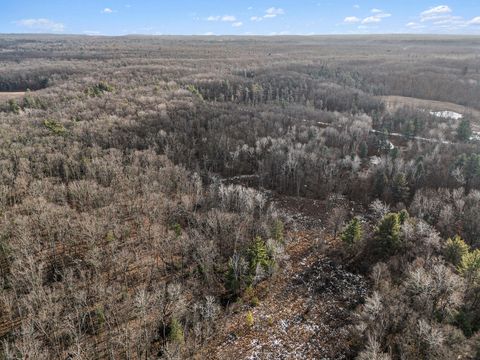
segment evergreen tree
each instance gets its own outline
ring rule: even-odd
[[[420,133],[424,130],[424,122],[420,119],[418,118],[414,118],[414,124],[413,122],[414,128],[414,136],[415,136]]]
[[[392,255],[399,249],[400,245],[400,233],[401,223],[399,214],[395,213],[389,213],[381,220],[375,231],[375,240],[379,247],[380,252],[384,255]]]
[[[463,142],[469,141],[471,136],[472,136],[472,131],[470,121],[467,119],[463,119],[460,123],[457,129],[457,139]]]
[[[343,231],[340,237],[344,243],[351,247],[352,246],[356,243],[361,240],[363,233],[361,223],[358,218],[353,218],[347,225]]]
[[[480,155],[475,154],[471,154],[466,160],[466,162],[464,170],[467,190],[469,190],[479,185],[480,181]]]
[[[274,223],[272,230],[272,238],[281,243],[285,242],[284,241],[284,225],[282,221],[278,220],[277,219]]]
[[[406,137],[412,137],[416,135],[415,132],[415,126],[412,120],[408,120],[405,124],[404,128],[402,132]]]
[[[366,142],[364,141],[360,143],[359,150],[359,154],[360,158],[365,159],[368,155],[368,146]]]
[[[261,237],[256,237],[248,251],[249,261],[249,272],[252,277],[256,275],[257,266],[261,266],[264,270],[268,271],[272,265],[272,260],[267,248],[266,244]]]
[[[242,292],[245,287],[246,283],[246,279],[247,271],[246,267],[247,265],[243,258],[237,254],[234,254],[230,259],[226,275],[226,279],[225,283],[226,287],[231,294],[235,297]]]
[[[480,286],[480,248],[475,250],[467,253],[463,255],[459,265],[458,266],[459,272],[466,278],[469,285],[472,286]]]
[[[409,199],[410,194],[410,190],[405,175],[402,173],[400,173],[395,176],[393,183],[392,188],[393,197],[396,202],[404,202]]]
[[[398,213],[400,222],[401,226],[402,225],[408,220],[410,216],[407,210],[403,209]]]
[[[378,198],[383,198],[383,196],[388,180],[386,176],[383,171],[378,170],[375,175],[374,178],[374,195]]]
[[[460,236],[456,235],[453,239],[449,238],[447,241],[445,252],[445,256],[446,260],[457,266],[459,265],[465,255],[468,254],[469,247]]]

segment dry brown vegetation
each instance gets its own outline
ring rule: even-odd
[[[103,37],[0,35],[0,40],[0,82],[0,118],[0,359],[78,359],[289,358],[430,359],[478,359],[480,330],[480,145],[471,132],[478,120],[480,89],[479,38],[471,37],[372,36],[368,37]],[[437,117],[424,110],[452,110],[463,114],[464,120]]]
[[[25,92],[0,92],[0,100],[2,101],[11,99],[15,99],[22,98],[25,94]]]

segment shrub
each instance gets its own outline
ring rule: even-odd
[[[105,82],[101,82],[99,83],[94,85],[90,87],[85,90],[86,95],[90,96],[91,97],[98,97],[102,95],[103,93],[107,92],[111,92],[115,89],[113,87]]]
[[[31,95],[26,95],[23,99],[23,104],[22,104],[24,108],[36,108],[36,99],[30,96]]]
[[[95,311],[97,319],[97,322],[100,330],[102,330],[106,320],[104,311],[103,307],[97,307]]]
[[[284,226],[283,222],[277,219],[274,223],[272,230],[272,237],[277,241],[283,243],[284,241]]]
[[[62,135],[66,133],[66,130],[64,126],[54,120],[44,120],[43,125],[50,131],[54,134],[58,135]]]
[[[250,311],[248,311],[246,315],[246,323],[248,327],[252,327],[253,326],[255,322],[253,313]]]
[[[106,241],[109,242],[109,243],[114,241],[115,240],[115,236],[113,231],[111,230],[109,230],[106,235]]]
[[[17,102],[13,99],[10,99],[8,102],[8,107],[9,111],[15,113],[15,114],[19,114],[21,108],[20,107]]]
[[[199,90],[197,89],[195,85],[190,84],[190,85],[187,86],[187,90],[191,93],[197,97],[201,100],[203,100],[203,97]]]
[[[171,321],[170,325],[169,340],[176,343],[181,344],[185,343],[184,342],[184,333],[182,327],[180,323],[177,319],[173,318]]]
[[[477,331],[479,330],[480,323],[479,319],[475,318],[474,314],[465,307],[459,310],[454,318],[454,324],[458,326],[461,329],[465,336],[470,337]]]
[[[174,231],[175,235],[177,238],[181,236],[182,230],[181,225],[178,223],[174,223],[171,227],[172,230]]]
[[[248,286],[245,290],[244,295],[243,293],[243,298],[246,302],[250,303],[251,306],[255,307],[259,305],[260,303],[259,299],[258,298],[255,293],[255,289],[251,286]]]

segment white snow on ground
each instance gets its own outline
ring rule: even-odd
[[[410,139],[428,142],[437,143],[448,144],[452,144],[451,142],[444,140],[429,138],[415,136],[413,137],[408,137]],[[407,138],[407,136],[403,135],[404,134],[397,133],[391,132],[393,133],[388,133],[388,136],[393,137]],[[373,129],[369,131],[372,133],[379,134],[383,134],[383,132],[381,131],[375,130]],[[390,148],[394,145],[392,144],[391,143]]]
[[[456,120],[462,119],[463,117],[463,115],[459,113],[451,111],[440,111],[434,112],[436,111],[430,111],[430,114],[438,117],[445,118],[450,118]]]
[[[376,165],[380,164],[381,160],[381,158],[377,156],[373,156],[370,158],[370,162],[372,165]]]
[[[475,130],[470,138],[470,140],[476,141],[480,141],[480,132],[477,132]]]

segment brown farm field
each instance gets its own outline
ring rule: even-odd
[[[0,92],[0,101],[6,101],[12,99],[16,99],[20,98],[25,95],[25,92]]]

